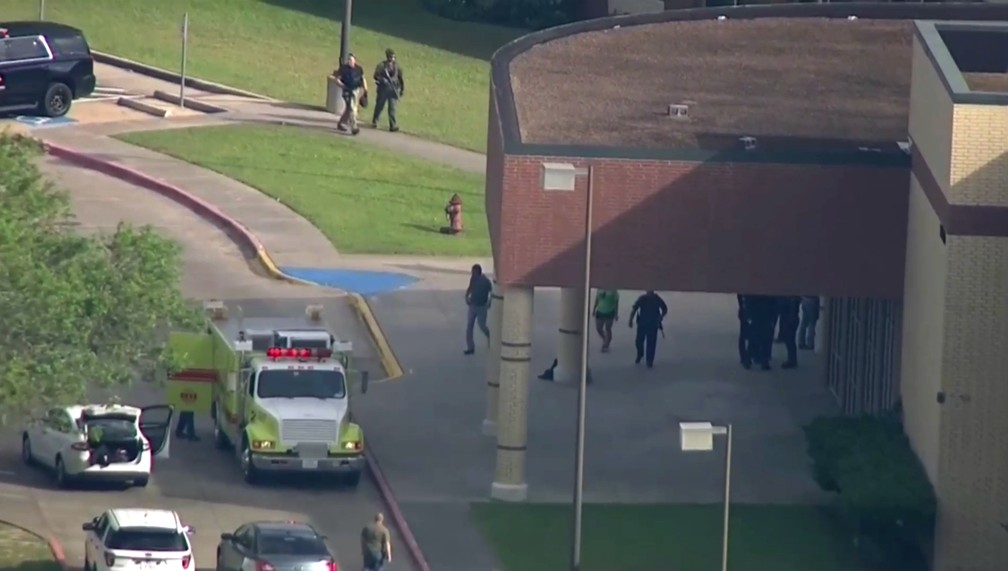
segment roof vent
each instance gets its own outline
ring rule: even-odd
[[[881,153],[882,149],[875,147],[858,146],[858,151],[863,152]]]
[[[858,19],[859,18],[855,15],[851,15],[846,19],[849,21],[854,21]]]
[[[746,136],[744,137],[740,137],[739,140],[742,144],[743,148],[747,151],[755,150],[757,147],[757,138],[750,136]]]
[[[689,108],[687,104],[670,104],[668,107],[667,114],[670,118],[684,120],[689,118]]]
[[[728,19],[727,18],[725,15],[721,15],[717,17],[718,22],[719,21],[723,21]]]
[[[897,145],[901,151],[908,155],[912,154],[913,145],[913,141],[907,140],[909,141],[897,141]]]

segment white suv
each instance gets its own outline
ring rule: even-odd
[[[169,510],[154,510],[131,508],[109,510],[81,526],[86,533],[84,571],[196,571],[196,566],[188,536],[193,533],[193,529],[183,525],[177,513]]]
[[[110,480],[145,487],[149,481],[153,457],[166,458],[169,452],[170,430],[173,408],[165,405],[152,406],[141,408],[118,405],[86,405],[54,408],[25,426],[22,437],[22,457],[25,463],[41,465],[52,470],[59,487],[65,487],[82,480]]]

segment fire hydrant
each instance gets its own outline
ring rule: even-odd
[[[451,198],[445,209],[446,218],[450,226],[441,228],[441,233],[452,234],[460,233],[463,229],[462,214],[462,202],[460,196],[456,193]]]

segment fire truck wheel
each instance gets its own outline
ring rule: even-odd
[[[241,469],[245,483],[254,484],[258,481],[258,474],[252,461],[252,455],[248,439],[243,437],[240,460]]]
[[[230,445],[226,435],[220,425],[220,415],[215,405],[215,412],[213,415],[214,423],[213,434],[215,447],[222,450],[227,449]]]

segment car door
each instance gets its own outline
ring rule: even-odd
[[[64,417],[68,417],[67,413],[62,408],[54,408],[48,410],[40,422],[36,434],[36,439],[31,442],[37,461],[48,466],[54,466],[56,457],[66,442],[66,435],[61,430],[61,421]]]
[[[139,423],[139,429],[150,443],[152,457],[167,459],[170,455],[171,424],[174,414],[174,407],[167,405],[154,405],[141,408]]]
[[[224,541],[221,543],[220,558],[220,568],[216,571],[239,571],[242,563],[242,557],[239,553],[239,544],[249,528],[248,524],[241,526],[232,533],[232,537],[230,541]]]
[[[250,567],[250,562],[255,560],[256,556],[255,548],[256,544],[256,527],[249,525],[243,531],[237,538],[233,571],[255,571],[255,566],[253,562]]]
[[[0,73],[4,76],[3,105],[7,106],[22,105],[31,105],[41,100],[48,85],[48,71],[47,62],[52,58],[41,36],[7,38],[0,40]]]
[[[86,532],[85,539],[85,556],[87,560],[93,564],[104,556],[104,540],[109,524],[107,513],[103,513],[91,520],[91,529]]]

